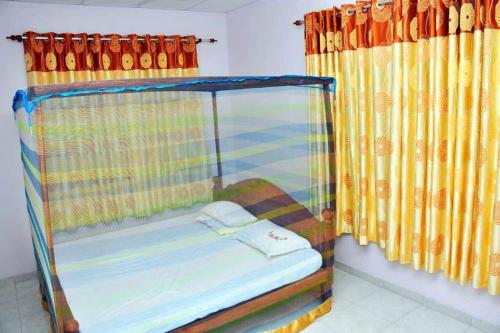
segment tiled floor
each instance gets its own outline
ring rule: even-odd
[[[411,332],[420,333],[472,333],[481,331],[445,315],[430,309],[414,301],[391,292],[338,269],[335,276],[334,293],[334,310],[321,318],[305,330],[305,333],[368,333],[372,332],[403,333]],[[49,333],[49,315],[40,307],[40,298],[38,290],[38,281],[34,273],[15,278],[0,280],[0,333]]]
[[[308,333],[369,333],[373,332],[396,333],[478,333],[482,331],[427,307],[408,298],[404,297],[382,288],[336,268],[334,288],[334,308],[331,312],[320,318],[303,332]]]
[[[50,333],[49,316],[42,308],[40,304],[39,283],[35,274],[29,274],[13,278],[0,280],[0,333],[28,333]]]

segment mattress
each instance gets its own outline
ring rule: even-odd
[[[313,249],[306,249],[273,258],[269,258],[253,248],[229,236],[220,237],[205,225],[195,221],[196,214],[187,214],[170,219],[55,245],[54,249],[58,275],[73,315],[79,322],[81,333],[128,332],[164,332],[177,328],[208,315],[301,279],[318,270],[322,263],[321,255]]]

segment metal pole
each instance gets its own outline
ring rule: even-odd
[[[27,39],[27,37],[22,35],[12,35],[5,38],[14,41],[21,42]],[[198,38],[195,43],[200,43],[204,42],[211,43],[215,43],[218,41],[213,38]],[[49,38],[45,36],[34,36],[35,40],[49,40]],[[56,36],[53,40],[63,41],[67,38]],[[126,37],[120,37],[118,41],[130,41],[130,38]],[[80,37],[72,37],[71,40],[74,41],[80,41],[83,39]],[[99,40],[104,41],[111,41],[111,38],[107,37],[104,37]],[[139,37],[137,40],[142,42],[146,41],[146,38]],[[92,41],[95,39],[92,37],[88,37],[86,41]],[[158,38],[151,38],[151,41],[156,42],[158,41]],[[167,38],[166,41],[175,41],[171,38]],[[188,41],[184,38],[181,38],[182,41]]]
[[[331,91],[330,88],[330,84],[323,84],[324,107],[325,111],[325,116],[327,132],[327,138],[329,155],[329,175],[330,179],[329,184],[329,190],[331,198],[329,203],[330,209],[335,210],[335,195],[336,191],[335,184],[335,157],[334,136],[333,125],[332,112],[332,108],[330,96]]]
[[[220,146],[219,130],[218,121],[217,97],[216,91],[212,91],[212,102],[213,120],[214,124],[215,144],[216,151],[217,165],[217,171],[220,183],[220,187],[221,185],[223,188],[222,174],[222,164]]]

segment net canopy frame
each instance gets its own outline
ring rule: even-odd
[[[176,332],[198,332],[216,329],[250,313],[262,310],[290,297],[318,287],[319,297],[326,302],[332,295],[335,232],[333,221],[335,214],[335,189],[333,104],[335,99],[335,78],[300,76],[263,76],[259,77],[196,77],[153,79],[140,79],[84,82],[30,87],[25,91],[18,91],[13,101],[13,108],[17,115],[19,109],[24,109],[30,131],[32,131],[32,115],[43,101],[64,97],[153,92],[196,92],[209,93],[211,97],[212,124],[216,163],[212,189],[214,198],[236,202],[248,209],[250,200],[244,189],[254,186],[258,183],[264,196],[272,194],[274,198],[280,198],[280,203],[295,204],[287,194],[271,184],[261,180],[250,179],[233,185],[226,184],[221,149],[225,139],[219,136],[219,96],[225,92],[236,90],[244,91],[265,88],[296,87],[314,88],[316,99],[319,95],[323,105],[327,147],[329,181],[328,186],[329,198],[321,211],[321,222],[312,215],[289,229],[297,232],[304,231],[301,235],[309,240],[311,244],[322,256],[323,260],[321,268],[309,276],[231,307],[211,314],[174,330]],[[41,208],[45,218],[41,221],[37,219],[36,208],[32,206],[28,199],[28,210],[31,221],[35,254],[41,279],[42,303],[51,313],[54,331],[61,333],[73,333],[80,332],[78,319],[74,317],[57,273],[57,265],[55,257],[52,225],[47,217],[50,213],[47,179],[42,176],[46,167],[43,153],[37,161],[41,176]],[[29,172],[25,172],[25,182],[30,177]],[[30,169],[25,162],[25,170]]]

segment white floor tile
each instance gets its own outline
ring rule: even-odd
[[[14,279],[12,278],[3,278],[5,279],[0,279],[0,288],[14,285]]]
[[[346,272],[335,267],[334,270],[334,280],[337,281],[338,281],[351,274],[346,273]]]
[[[4,322],[0,322],[0,333],[21,333],[21,324],[19,320],[14,320],[12,321]]]
[[[474,320],[473,318],[471,327],[475,327],[485,332],[492,333],[500,333],[500,326],[491,324],[475,319]]]
[[[394,322],[400,319],[407,314],[419,307],[420,304],[410,299],[406,298],[384,289],[381,289],[356,304],[358,309],[371,312],[391,322]]]
[[[350,306],[355,304],[349,301],[344,298],[338,297],[334,294],[333,296],[333,300],[332,309],[336,311],[343,309]]]
[[[16,288],[17,298],[20,300],[27,298],[33,298],[38,297],[40,296],[39,291],[39,282],[37,278],[32,277],[18,282],[16,282]]]
[[[15,286],[13,284],[11,285],[6,285],[2,287],[0,287],[0,304],[9,302],[13,301],[17,299],[16,294]]]
[[[346,276],[338,281],[334,284],[333,293],[335,298],[340,302],[347,301],[353,303],[363,300],[373,294],[377,291],[381,290],[381,288],[354,276]]]
[[[369,312],[358,309],[355,304],[342,310],[334,311],[318,320],[320,324],[329,328],[330,328],[330,332],[341,333],[375,333],[382,332],[382,330],[390,324],[390,322],[380,317]]]
[[[395,323],[397,326],[416,333],[427,332],[452,333],[462,333],[469,327],[466,324],[424,306],[422,306],[408,314]]]
[[[305,330],[301,331],[301,333],[331,333],[331,328],[330,328],[322,323],[316,321],[316,322],[307,327]]]
[[[22,320],[22,333],[28,333],[26,332],[35,333],[50,333],[50,325],[48,316],[42,316],[44,317],[34,318],[26,318]]]
[[[36,298],[38,299],[32,299],[32,300],[21,303],[19,303],[19,315],[22,321],[26,318],[37,318],[44,317],[46,314],[46,310],[45,312],[41,305],[40,298]]]
[[[485,332],[477,328],[470,326],[463,332],[466,333],[485,333]]]
[[[392,324],[387,327],[385,327],[382,331],[382,333],[413,333],[412,331],[398,326],[396,324]],[[426,331],[425,333],[427,333]]]
[[[8,322],[19,319],[18,306],[18,305],[17,301],[13,300],[13,301],[2,303],[0,303],[0,322]]]

